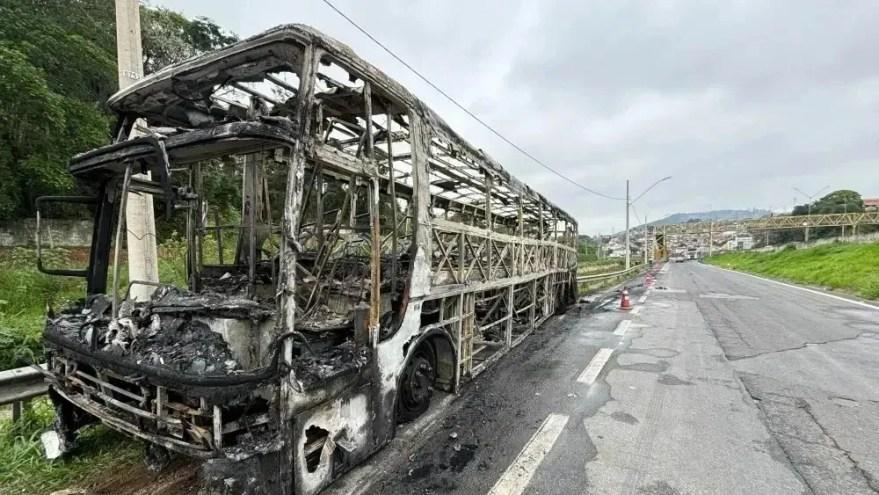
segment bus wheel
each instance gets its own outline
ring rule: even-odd
[[[398,422],[407,422],[415,419],[428,409],[436,380],[436,359],[432,346],[425,341],[416,350],[409,360],[403,372],[398,393],[397,408]]]

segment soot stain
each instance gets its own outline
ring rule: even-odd
[[[449,461],[450,467],[454,472],[458,473],[462,472],[467,465],[474,459],[476,451],[478,447],[476,444],[465,444],[461,446],[460,450],[454,452]]]
[[[411,471],[409,476],[409,480],[419,480],[428,477],[431,473],[433,469],[433,464],[425,464],[416,468]]]
[[[683,380],[673,375],[665,373],[667,374],[662,374],[658,380],[659,383],[666,385],[670,385],[674,386],[679,385],[693,385],[693,383],[689,381]]]
[[[627,413],[620,411],[616,411],[611,414],[611,418],[620,422],[632,425],[634,424],[638,424],[639,420],[633,416]]]

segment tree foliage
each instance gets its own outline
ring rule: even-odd
[[[809,205],[810,204],[796,205],[793,211],[793,215],[807,215],[809,211],[813,214],[850,213],[863,212],[864,207],[862,198],[860,194],[851,190],[837,190],[822,197]]]
[[[142,32],[142,39],[144,55],[144,73],[154,72],[169,64],[178,62],[207,51],[215,50],[238,40],[234,35],[225,32],[210,20],[204,17],[198,17],[193,20],[187,19],[181,14],[165,8],[141,8]]]
[[[107,143],[114,118],[106,109],[105,101],[117,88],[114,2],[110,0],[0,0],[0,220],[31,216],[36,196],[71,192],[75,185],[65,166],[73,155]],[[190,20],[171,10],[141,6],[145,68],[148,72],[207,50],[216,49],[237,39],[206,18]]]
[[[862,196],[856,191],[843,189],[832,192],[811,203],[807,203],[795,206],[792,211],[792,215],[797,216],[812,214],[857,213],[865,211]],[[784,243],[804,240],[804,230],[793,229],[772,233],[771,241],[775,243]],[[811,228],[810,235],[811,240],[822,238],[839,236],[842,228],[836,227]],[[864,233],[875,231],[875,226],[859,226],[859,232]],[[847,233],[851,233],[850,228]]]

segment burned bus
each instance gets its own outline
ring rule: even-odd
[[[309,27],[290,24],[164,69],[113,95],[108,103],[119,119],[115,143],[74,157],[69,169],[89,196],[40,198],[37,208],[44,219],[51,204],[67,201],[92,208],[94,225],[87,268],[76,270],[39,266],[48,273],[86,278],[86,298],[48,317],[44,334],[51,397],[57,412],[55,428],[43,435],[48,451],[68,452],[78,428],[96,421],[146,442],[148,456],[160,460],[170,451],[201,460],[202,485],[210,492],[314,494],[393,439],[397,426],[423,414],[435,394],[452,393],[502,356],[557,311],[575,301],[577,225],[573,218],[512,176],[486,154],[466,142],[422,102],[346,46]],[[139,281],[125,278],[126,197],[146,194],[154,199],[157,213],[179,228],[184,280]],[[150,287],[149,297],[133,297],[132,287]]]

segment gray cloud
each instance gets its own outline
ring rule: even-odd
[[[336,0],[337,5],[456,98],[525,148],[587,186],[618,196],[624,192],[624,179],[631,176],[635,194],[659,177],[674,175],[674,179],[652,191],[636,207],[652,219],[674,212],[722,208],[779,208],[792,205],[795,193],[790,189],[852,188],[868,196],[879,196],[879,54],[879,4],[866,0],[842,3],[814,1],[662,2],[651,1],[579,2],[492,1],[410,2]],[[591,196],[560,180],[522,156],[473,122],[333,13],[318,0],[295,2],[208,0],[168,0],[157,2],[190,15],[207,15],[245,37],[282,22],[306,22],[351,45],[359,54],[402,82],[445,117],[459,132],[577,217],[583,232],[607,231],[623,226],[623,204]]]

